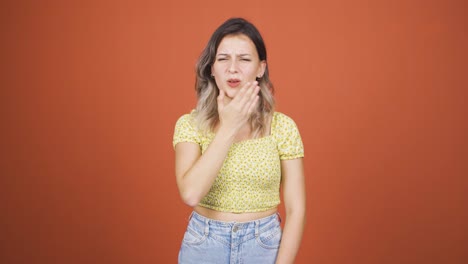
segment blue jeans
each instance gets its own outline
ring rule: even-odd
[[[190,218],[188,226],[183,239],[179,254],[179,264],[207,264],[211,263],[216,264],[260,264],[275,263],[281,239],[282,233],[279,214],[277,213],[261,219],[247,222],[225,222],[210,219],[193,212]]]

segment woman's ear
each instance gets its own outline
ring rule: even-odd
[[[257,78],[262,78],[265,72],[266,67],[267,63],[265,60],[261,60],[263,61],[260,61],[259,69],[257,74]]]

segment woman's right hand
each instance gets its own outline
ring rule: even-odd
[[[258,91],[259,93],[260,88],[257,81],[246,83],[229,103],[225,104],[224,99],[226,95],[224,91],[220,89],[220,93],[217,99],[218,109],[218,113],[220,121],[220,126],[226,127],[228,129],[237,132],[248,120],[253,111],[255,110],[257,102],[259,99]]]

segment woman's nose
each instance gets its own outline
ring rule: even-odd
[[[237,71],[237,64],[236,60],[232,60],[229,65],[228,70],[229,73],[236,73]]]

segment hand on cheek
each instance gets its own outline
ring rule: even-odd
[[[245,84],[238,92],[230,102],[225,103],[224,99],[226,95],[227,96],[224,90],[220,89],[220,93],[217,99],[219,119],[221,124],[237,130],[241,128],[248,120],[251,114],[255,109],[255,107],[259,99],[258,93],[260,89],[257,82],[253,81]]]

